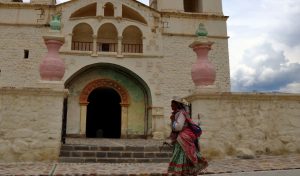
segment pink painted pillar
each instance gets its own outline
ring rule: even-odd
[[[191,74],[194,84],[198,87],[212,85],[214,84],[216,76],[216,73],[214,65],[208,60],[208,53],[212,46],[213,42],[208,41],[206,35],[207,37],[207,32],[203,24],[200,24],[198,29],[195,33],[199,36],[198,37],[190,46],[197,55],[197,61],[192,66]]]
[[[64,75],[65,71],[65,65],[64,63],[59,56],[59,51],[60,47],[64,44],[64,38],[58,37],[53,37],[55,36],[51,37],[44,37],[44,40],[48,50],[48,52],[40,64],[39,70],[40,72],[40,76],[42,80],[53,81],[61,81]]]

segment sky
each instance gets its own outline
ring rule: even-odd
[[[229,39],[230,66],[231,76],[232,91],[244,91],[271,92],[300,93],[300,22],[298,18],[300,15],[300,0],[253,0],[249,1],[241,0],[223,0],[223,10],[225,15],[230,17],[227,22]]]
[[[223,0],[223,11],[224,15],[229,16],[227,23],[228,34],[229,38],[229,51],[231,82],[231,91],[238,92],[273,92],[296,93],[300,93],[300,20],[296,19],[300,16],[300,0],[250,0]],[[148,0],[139,0],[148,6]],[[67,0],[57,0],[58,3],[62,2]]]

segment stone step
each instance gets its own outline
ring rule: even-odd
[[[77,151],[81,150],[86,151],[134,151],[132,152],[143,151],[147,152],[156,151],[161,151],[159,150],[166,151],[172,151],[172,148],[171,148],[167,146],[122,146],[118,147],[114,146],[110,147],[106,146],[86,145],[65,144],[64,144],[61,146],[61,150],[64,151],[72,151],[76,150]]]
[[[59,162],[73,163],[165,163],[169,162],[170,158],[106,158],[88,157],[60,157],[59,160]]]
[[[61,150],[60,155],[60,156],[65,157],[99,157],[112,158],[116,157],[125,158],[123,157],[130,158],[156,158],[171,157],[172,155],[172,153],[168,151],[168,152],[163,151],[161,152],[137,152],[119,151],[83,151],[85,150],[75,151],[77,150],[69,151]]]
[[[104,163],[138,163],[143,162],[147,163],[152,162],[159,163],[168,162],[172,155],[172,149],[167,146],[163,146],[163,148],[160,146],[108,146],[80,144],[63,144],[61,147],[59,162],[68,162],[89,163],[93,162]]]

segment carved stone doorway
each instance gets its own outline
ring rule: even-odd
[[[80,134],[87,137],[96,137],[119,138],[127,138],[128,118],[128,113],[129,97],[127,92],[128,91],[115,81],[108,79],[97,79],[87,84],[81,93],[80,98]]]
[[[87,114],[86,131],[86,138],[121,138],[121,104],[120,106],[121,100],[120,95],[114,89],[110,88],[98,88],[93,90],[90,94],[88,98]]]

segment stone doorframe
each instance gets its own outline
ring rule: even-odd
[[[82,91],[81,91],[79,99],[80,109],[80,136],[86,136],[86,125],[87,113],[88,97],[92,91],[98,88],[111,88],[113,89],[120,95],[121,99],[121,104],[120,102],[121,108],[121,138],[127,138],[128,120],[128,113],[129,99],[129,95],[126,89],[121,85],[117,82],[109,79],[98,79],[93,81],[92,81],[86,85]]]

